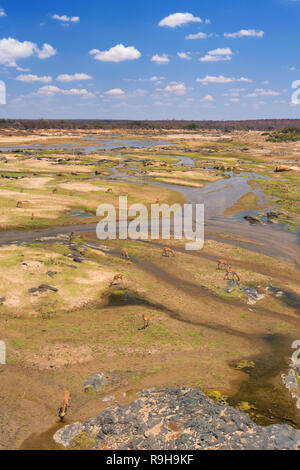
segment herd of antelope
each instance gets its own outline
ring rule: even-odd
[[[225,270],[226,271],[224,279],[227,280],[233,280],[231,281],[237,280],[238,282],[240,281],[240,277],[235,270],[232,269],[227,260],[219,259],[218,262],[218,269],[221,270]]]
[[[217,262],[217,269],[225,272],[224,280],[235,280],[240,281],[240,277],[235,270],[232,269],[228,261],[220,258]],[[62,400],[62,404],[58,411],[58,415],[61,422],[63,422],[67,414],[68,409],[70,400],[70,394],[68,390],[65,390],[63,394]],[[125,276],[121,273],[116,273],[113,277],[112,281],[110,283],[110,287],[118,283],[123,282]],[[143,330],[147,329],[150,325],[151,317],[143,313],[142,316],[143,326],[138,330]],[[168,247],[163,247],[162,256],[168,257],[172,256],[175,257],[175,251]],[[121,258],[125,260],[130,260],[129,252],[125,249],[121,249]],[[72,232],[69,238],[69,242],[71,242],[75,234]]]

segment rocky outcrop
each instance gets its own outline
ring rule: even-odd
[[[294,171],[300,171],[300,167],[298,166],[297,166],[280,165],[276,167],[275,172]]]
[[[73,440],[78,441],[84,437],[89,442],[92,449],[129,450],[197,450],[206,449],[217,450],[221,449],[232,450],[261,449],[272,450],[281,449],[296,450],[300,444],[300,431],[286,425],[275,425],[264,427],[256,425],[246,414],[231,407],[214,403],[199,390],[184,388],[172,389],[166,388],[159,391],[153,390],[147,390],[139,394],[137,400],[126,406],[116,405],[105,410],[97,416],[82,423],[75,423],[61,429],[54,436],[55,441],[67,448],[72,447]]]

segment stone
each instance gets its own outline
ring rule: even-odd
[[[251,216],[245,216],[244,219],[250,223],[254,225],[257,224],[261,224],[261,222],[258,218]]]
[[[100,372],[88,377],[84,383],[84,387],[85,389],[92,388],[96,390],[98,390],[105,385],[106,375],[104,372]]]
[[[294,171],[300,171],[300,167],[298,166],[297,166],[280,165],[276,167],[275,172]]]
[[[105,402],[113,401],[115,399],[115,395],[109,395],[111,396],[104,397],[102,401]]]
[[[54,287],[44,284],[42,285],[41,285],[37,288],[32,288],[28,290],[28,293],[38,293],[36,292],[43,293],[48,291],[57,292],[58,292],[58,289]]]
[[[189,388],[179,388],[175,389],[165,388],[160,390],[140,392],[138,399],[125,406],[111,406],[97,416],[82,423],[67,426],[59,430],[54,436],[54,440],[67,448],[71,446],[72,439],[81,433],[96,436],[92,445],[92,449],[100,449],[105,444],[112,450],[128,450],[136,448],[140,450],[194,450],[297,450],[300,444],[300,431],[287,425],[275,425],[264,427],[255,424],[250,417],[241,411],[231,407],[214,403],[199,390],[193,390]],[[176,422],[176,429],[169,425]]]

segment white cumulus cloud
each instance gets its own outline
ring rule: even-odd
[[[165,26],[173,28],[179,26],[193,22],[202,23],[202,19],[198,17],[195,17],[193,14],[189,13],[175,13],[166,17],[159,22],[159,26]]]
[[[256,89],[254,93],[247,94],[246,96],[249,97],[268,96],[279,96],[280,94],[280,92],[275,91],[268,89]]]
[[[57,50],[50,45],[46,43],[45,42],[42,49],[36,49],[38,58],[42,59],[46,59],[51,57],[57,54]]]
[[[212,62],[223,61],[227,61],[231,60],[232,56],[232,50],[229,48],[218,48],[208,52],[207,54],[199,59],[199,61],[204,62]]]
[[[231,77],[226,77],[222,75],[216,76],[211,76],[207,75],[203,78],[198,78],[197,77],[196,82],[201,83],[205,85],[212,83],[219,84],[223,84],[237,82],[245,82],[250,83],[253,81],[249,79],[244,77],[237,78]]]
[[[125,93],[122,89],[118,88],[113,88],[115,89],[108,90],[108,91],[104,93],[109,96],[120,97],[118,96],[123,96]]]
[[[257,37],[262,38],[264,35],[264,31],[260,30],[248,29],[243,29],[239,31],[234,33],[224,33],[224,37],[228,39],[231,38],[236,39],[234,38],[253,37]]]
[[[6,13],[4,9],[4,8],[0,8],[0,17],[4,17],[8,15]]]
[[[191,60],[191,54],[188,52],[178,52],[177,54],[179,58],[186,60]]]
[[[169,93],[173,93],[177,95],[185,95],[187,91],[187,89],[184,83],[180,82],[172,82],[166,86],[164,90]]]
[[[206,102],[206,103],[213,102],[215,101],[214,97],[210,95],[207,95],[203,97],[201,101]]]
[[[56,79],[57,81],[62,82],[68,82],[77,81],[88,80],[92,79],[92,76],[89,75],[84,73],[76,73],[72,75],[68,74],[60,74]]]
[[[195,34],[190,34],[185,37],[185,38],[189,40],[206,39],[215,36],[214,34],[210,33],[210,34],[202,32],[199,32]]]
[[[171,61],[170,60],[167,54],[163,54],[161,55],[155,54],[151,59],[151,61],[156,63],[159,64],[167,64]]]
[[[61,15],[56,14],[52,15],[52,18],[56,20],[60,21],[64,23],[77,23],[80,21],[80,17],[78,16],[73,16]]]
[[[130,46],[126,47],[122,44],[119,44],[106,51],[101,51],[97,49],[94,49],[89,52],[89,54],[94,56],[95,60],[106,62],[114,62],[116,63],[128,60],[135,60],[140,58],[141,54],[134,46]]]
[[[57,94],[72,95],[77,95],[87,97],[95,96],[92,93],[85,89],[68,89],[70,90],[62,89],[60,88],[52,85],[48,85],[38,89],[38,91],[34,94],[36,95],[53,96]]]
[[[16,80],[27,83],[41,82],[45,83],[49,83],[52,81],[52,77],[50,76],[39,76],[31,74],[23,74],[16,77]]]
[[[48,44],[44,44],[42,49],[39,49],[35,43],[28,41],[21,42],[16,39],[12,38],[4,38],[0,40],[0,64],[4,64],[11,67],[17,67],[16,60],[28,58],[35,55],[41,59],[47,58],[53,55],[57,52],[53,47]]]

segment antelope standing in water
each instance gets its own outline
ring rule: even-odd
[[[110,286],[114,285],[115,283],[119,281],[123,281],[123,274],[121,273],[117,273],[119,274],[115,274],[112,281],[111,280]]]
[[[171,254],[174,258],[175,257],[175,253],[172,249],[168,247],[164,247],[163,249],[163,253],[162,255],[166,257],[170,257]]]
[[[223,259],[220,259],[216,262],[218,262],[218,269],[221,270],[223,269],[221,268],[225,268],[226,270],[226,267],[229,267],[229,263],[228,261]]]
[[[69,404],[70,394],[68,390],[65,390],[63,394],[62,401],[62,406],[59,410],[58,414],[61,422],[63,422],[65,417],[66,416]]]
[[[230,266],[227,266],[226,269],[226,273],[224,279],[227,280],[233,280],[234,282],[235,278],[238,282],[240,281],[240,277],[239,276],[236,272],[237,271],[233,270]],[[229,279],[229,277],[231,274],[231,279]]]
[[[126,249],[122,249],[121,251],[121,255],[123,259],[127,259],[128,260],[130,259],[128,251]]]

